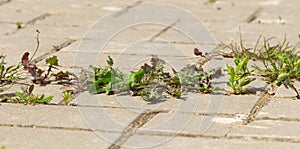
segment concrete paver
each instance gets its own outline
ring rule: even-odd
[[[291,142],[295,141],[296,142],[300,141],[299,140],[299,134],[300,130],[298,129],[300,124],[299,122],[286,121],[282,121],[262,120],[257,120],[259,121],[255,121],[250,124],[243,126],[234,128],[231,133],[228,134],[228,136],[240,136],[253,137],[262,138],[260,139],[266,138],[269,140],[277,140],[282,141],[287,140]]]
[[[290,119],[299,119],[300,114],[299,113],[297,108],[300,103],[299,104],[298,100],[289,98],[272,98],[269,103],[269,104],[264,107],[263,108],[261,112],[256,116],[259,118],[270,118],[281,119],[279,118],[285,119],[283,118]]]
[[[108,142],[98,137],[92,132],[81,131],[63,130],[50,129],[28,128],[4,127],[0,127],[1,136],[0,137],[1,139],[0,146],[5,146],[8,148],[22,148],[26,149],[27,148],[36,149],[43,148],[47,149],[56,148],[72,148],[76,149],[89,148],[105,148],[109,147],[111,143]]]

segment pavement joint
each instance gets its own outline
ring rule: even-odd
[[[113,16],[115,17],[120,17],[118,16],[122,15],[126,13],[132,8],[139,5],[141,2],[142,4],[142,1],[138,1],[133,4],[129,5],[124,8],[122,8],[124,9],[118,12],[118,13]]]
[[[45,53],[42,55],[32,60],[32,63],[37,63],[41,61],[54,53],[58,52],[64,48],[68,46],[77,41],[77,39],[68,39],[68,40],[64,42],[57,46],[53,46],[53,47],[49,52]]]
[[[256,20],[259,16],[263,9],[263,7],[260,7],[257,9],[248,17],[247,18],[245,21],[245,22],[250,23]]]
[[[136,134],[137,130],[137,129],[141,127],[158,114],[162,112],[161,111],[157,111],[153,110],[155,111],[151,111],[143,113],[142,113],[132,122],[129,125],[125,130],[122,136],[113,143],[109,148],[110,149],[116,149],[121,147],[132,135]]]
[[[13,0],[6,0],[1,2],[0,1],[0,6],[4,5],[5,4],[9,3]]]
[[[33,125],[29,125],[17,124],[8,124],[0,123],[0,127],[11,127],[26,128],[31,128],[36,129],[34,128],[47,129],[53,129],[64,130],[79,131],[87,131],[91,132],[92,130],[88,128],[82,128],[66,127],[50,126]]]
[[[165,33],[180,21],[180,19],[178,19],[171,24],[167,26],[160,31],[152,37],[151,37],[149,41],[152,42],[153,41],[158,37]]]
[[[274,117],[258,117],[260,118],[255,118],[256,121],[262,120],[266,120],[279,121],[296,122],[300,122],[300,118],[294,118],[280,117],[272,118]]]
[[[266,93],[262,93],[260,96],[260,100],[259,98],[258,100],[253,107],[250,112],[247,119],[244,122],[245,125],[248,124],[255,119],[256,116],[261,110],[269,101],[271,97],[272,96]]]
[[[18,28],[13,31],[9,32],[8,32],[4,35],[11,35],[17,33],[19,30],[24,29],[28,26],[36,24],[36,22],[41,21],[47,18],[48,17],[49,17],[53,14],[48,13],[44,13],[46,14],[43,14],[37,17],[32,19],[25,23],[23,24],[21,28]]]

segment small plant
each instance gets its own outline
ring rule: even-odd
[[[71,98],[71,92],[69,91],[65,91],[63,95],[64,103],[67,105],[69,102]]]
[[[221,69],[215,70],[211,70],[205,71],[201,68],[199,68],[195,65],[188,65],[182,69],[179,73],[183,88],[184,91],[199,92],[199,91],[203,93],[210,93],[216,89],[217,88],[213,88],[212,85],[211,80],[214,78],[218,78],[221,74]]]
[[[31,104],[33,105],[37,103],[40,104],[45,104],[49,102],[53,99],[53,96],[44,97],[46,96],[43,94],[39,95],[35,95],[33,94],[34,86],[32,83],[30,86],[26,87],[21,87],[22,92],[15,92],[15,96],[17,97],[11,97],[5,96],[5,98],[7,102],[18,103]]]
[[[230,76],[229,81],[227,84],[228,86],[232,88],[233,92],[231,93],[236,94],[240,94],[245,93],[245,91],[243,87],[247,85],[251,82],[255,80],[255,78],[248,78],[251,74],[251,72],[247,67],[250,57],[242,54],[240,55],[238,55],[234,60],[236,67],[235,69],[231,66],[227,64],[225,70],[228,71],[228,72]]]
[[[32,64],[33,57],[34,57],[37,52],[39,48],[39,33],[40,33],[37,29],[37,45],[32,57],[29,60],[29,52],[25,52],[22,57],[21,59],[21,63],[23,66],[25,71],[26,69],[30,75],[33,77],[33,83],[40,84],[45,84],[50,82],[50,80],[49,80],[51,76],[55,76],[56,78],[56,80],[69,79],[69,75],[72,73],[67,72],[63,72],[61,71],[57,73],[53,73],[52,70],[55,69],[59,69],[57,68],[59,65],[57,56],[53,56],[46,59],[46,64],[48,67],[47,71],[39,68],[34,64]]]
[[[11,65],[11,66],[6,67],[5,64],[5,56],[1,55],[0,56],[0,84],[10,83],[14,80],[18,78],[19,74],[18,73],[21,66],[20,65],[16,66]]]
[[[19,21],[15,23],[18,29],[21,29],[23,24],[23,22],[19,22]]]
[[[37,65],[31,64],[30,65],[29,57],[29,53],[27,52],[23,55],[22,59],[22,63],[24,67],[24,70],[27,70],[29,74],[30,73],[33,78],[33,83],[39,84],[43,84],[48,83],[49,79],[51,76],[55,76],[57,80],[58,79],[68,79],[69,77],[69,73],[67,72],[65,73],[61,71],[59,73],[55,74],[56,73],[51,73],[53,69],[57,69],[58,65],[58,61],[57,56],[53,56],[46,59],[46,63],[48,67],[48,69],[46,70],[41,69],[36,66]]]
[[[291,79],[295,79],[299,80],[300,78],[300,57],[297,53],[295,47],[289,46],[288,42],[284,39],[284,41],[274,46],[272,46],[266,41],[264,41],[262,48],[265,52],[264,53],[264,57],[260,57],[259,60],[263,63],[264,67],[265,68],[261,68],[256,65],[252,67],[259,72],[263,76],[268,78],[268,82],[271,83],[275,83],[276,85],[280,85],[284,82],[290,84]]]
[[[281,85],[283,81],[287,81],[289,83],[291,79],[300,79],[300,57],[294,54],[292,54],[288,52],[284,52],[282,53],[278,53],[272,54],[274,53],[268,53],[268,59],[264,59],[260,60],[263,62],[265,69],[261,68],[256,65],[252,66],[260,72],[262,76],[267,77],[269,82],[271,83],[273,82],[277,84],[275,85]]]

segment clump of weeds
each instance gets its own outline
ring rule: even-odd
[[[97,93],[115,94],[116,93],[127,92],[134,96],[140,96],[146,101],[150,101],[164,98],[168,95],[172,96],[176,98],[180,98],[183,92],[188,91],[195,91],[199,90],[200,92],[207,93],[212,92],[213,88],[211,84],[211,80],[218,72],[220,75],[221,71],[212,71],[214,70],[204,72],[203,69],[198,68],[194,65],[185,67],[179,73],[171,67],[171,72],[166,71],[167,65],[165,61],[161,59],[156,56],[153,56],[149,64],[146,63],[142,66],[136,71],[132,71],[127,74],[122,73],[117,69],[113,67],[113,61],[109,56],[107,62],[107,66],[97,67],[93,67],[94,75],[92,78],[92,84],[89,89],[90,93],[94,94]]]
[[[17,103],[29,104],[33,105],[38,104],[45,104],[49,102],[53,99],[53,96],[48,96],[47,98],[44,94],[38,95],[33,94],[34,86],[32,83],[31,85],[27,86],[25,86],[21,87],[22,92],[20,92],[16,91],[15,94],[16,97],[10,97],[6,96],[4,97],[6,102]]]
[[[240,38],[240,44],[235,43],[227,44],[221,43],[221,47],[230,49],[231,53],[222,54],[225,57],[240,57],[240,55],[244,55],[251,58],[253,60],[261,62],[263,65],[263,67],[260,67],[254,64],[252,67],[259,73],[255,75],[259,75],[265,77],[270,84],[274,84],[278,86],[284,83],[284,84],[292,87],[296,91],[294,86],[291,84],[291,80],[300,80],[300,62],[299,51],[297,52],[295,47],[290,45],[286,40],[285,37],[282,42],[278,42],[276,45],[270,43],[273,38],[264,39],[261,46],[258,45],[261,43],[261,36],[259,36],[258,40],[253,48],[246,48]],[[234,86],[232,80],[230,82],[232,88]],[[248,73],[245,74],[249,75]]]

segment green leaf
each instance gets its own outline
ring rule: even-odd
[[[38,103],[42,104],[50,102],[53,98],[53,96],[49,96],[45,98],[45,96],[43,93],[41,96],[37,98],[36,103]]]
[[[290,73],[280,73],[277,78],[275,82],[277,84],[281,84],[281,82],[285,80],[289,77]]]
[[[114,63],[112,58],[109,56],[108,57],[107,64],[111,67],[112,67]]]
[[[53,56],[51,57],[46,59],[46,64],[53,65],[54,66],[58,66],[58,61],[57,56]]]
[[[27,98],[26,94],[25,96],[24,93],[18,92],[19,91],[15,92],[15,95],[18,97],[22,100],[26,100]]]
[[[256,79],[254,78],[250,78],[252,79],[248,78],[243,80],[242,80],[240,84],[241,88],[242,87],[247,85]]]

